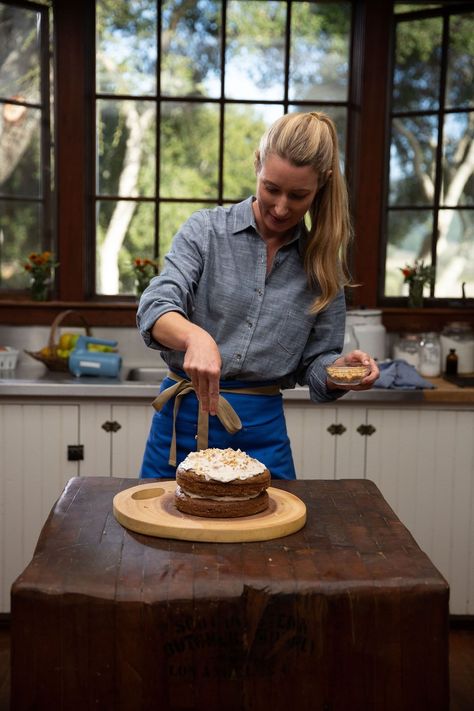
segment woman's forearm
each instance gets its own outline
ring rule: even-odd
[[[158,319],[152,327],[151,334],[156,341],[171,349],[179,351],[186,351],[192,336],[202,329],[189,321],[178,312],[167,312]]]
[[[177,312],[168,312],[159,318],[155,323],[152,329],[152,335],[155,340],[171,349],[185,352],[183,367],[191,380],[203,410],[215,415],[217,411],[219,392],[219,381],[222,363],[220,353],[216,342],[208,332],[189,321]]]

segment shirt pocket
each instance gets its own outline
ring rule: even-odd
[[[314,323],[314,318],[305,317],[294,311],[290,310],[284,315],[278,332],[277,339],[278,345],[291,355],[301,355],[305,347]]]

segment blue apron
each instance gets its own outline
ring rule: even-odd
[[[262,384],[237,381],[221,381],[221,394],[234,409],[241,421],[242,429],[231,435],[214,415],[209,417],[208,447],[240,449],[261,462],[269,469],[272,478],[281,479],[295,479],[296,475],[284,416],[282,395],[256,395],[225,392],[225,388],[243,389]],[[154,414],[146,446],[139,478],[175,478],[176,468],[170,465],[168,461],[173,428],[173,419],[174,397],[164,405],[161,411]],[[177,463],[183,461],[190,452],[196,450],[198,407],[198,399],[193,391],[183,397],[175,422]],[[160,392],[175,384],[176,380],[166,377],[161,384]]]

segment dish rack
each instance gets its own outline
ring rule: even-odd
[[[18,357],[19,351],[10,347],[5,347],[5,350],[0,350],[0,371],[10,370],[14,370],[16,366]]]

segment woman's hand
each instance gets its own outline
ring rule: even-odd
[[[183,369],[189,377],[194,387],[197,396],[203,410],[214,416],[217,412],[219,393],[219,383],[222,363],[220,354],[217,344],[210,334],[200,327],[192,323],[177,312],[167,312],[156,321],[151,332],[153,337],[156,341],[176,350],[185,351]]]
[[[370,373],[364,378],[360,384],[356,385],[346,384],[348,385],[336,385],[328,379],[327,384],[328,389],[358,390],[367,390],[371,388],[380,375],[380,372],[376,362],[370,355],[360,350],[355,350],[340,357],[334,361],[333,365],[344,366],[356,364],[362,364],[370,367]]]
[[[217,411],[219,395],[219,383],[222,363],[220,353],[217,345],[213,338],[203,329],[197,327],[190,332],[187,340],[183,368],[190,378],[203,411],[208,412],[212,415],[216,415]]]

